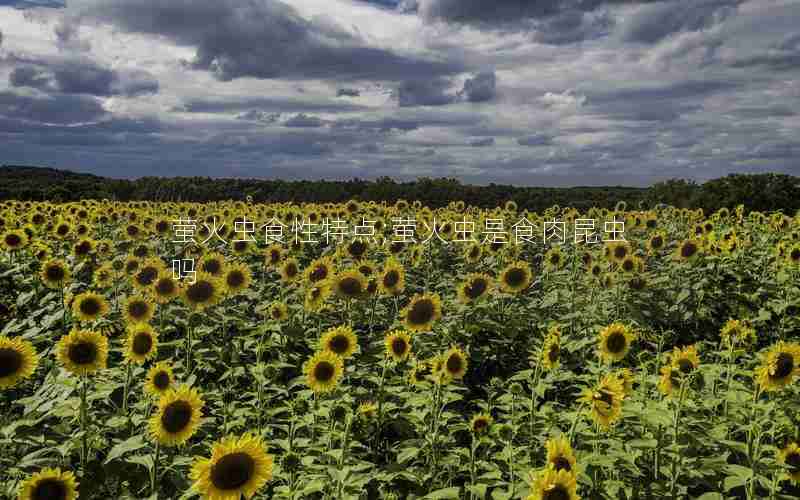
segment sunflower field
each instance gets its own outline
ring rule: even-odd
[[[340,204],[129,202],[87,200],[71,203],[3,201],[0,205],[0,498],[30,500],[120,499],[514,499],[543,500],[610,499],[788,499],[800,496],[800,214],[749,212],[741,206],[712,213],[661,206],[652,210],[551,208],[536,214],[510,203],[486,210],[456,202],[439,209],[401,200],[393,204],[352,201]]]

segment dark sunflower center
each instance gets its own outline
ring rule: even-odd
[[[245,283],[245,278],[242,272],[237,270],[229,272],[226,278],[226,282],[229,287],[236,288],[240,287]]]
[[[548,352],[548,359],[551,363],[555,363],[559,359],[560,353],[560,347],[557,345],[551,345],[551,346]]]
[[[163,221],[158,221],[155,226],[157,232],[162,233],[166,232],[168,228],[168,226],[167,222]]]
[[[429,299],[423,299],[415,302],[412,306],[408,314],[408,319],[411,324],[418,325],[422,325],[427,323],[433,319],[434,313],[434,303]]]
[[[340,355],[344,353],[348,350],[350,346],[350,342],[348,338],[344,335],[336,335],[329,340],[328,346],[331,351],[335,353]]]
[[[133,237],[137,235],[138,235],[139,232],[137,227],[133,225],[131,225],[126,228],[126,231],[128,235]]]
[[[570,498],[569,492],[562,485],[558,484],[549,489],[543,492],[542,496],[542,500],[569,500]]]
[[[475,421],[473,425],[473,428],[475,432],[480,432],[484,430],[488,427],[488,423],[486,419],[482,418],[480,418]]]
[[[187,298],[194,303],[203,303],[209,301],[213,295],[214,291],[213,285],[207,281],[201,280],[191,285],[187,289]]]
[[[153,345],[153,339],[149,334],[145,333],[138,333],[134,338],[132,346],[134,353],[140,356],[146,355],[150,352]]]
[[[625,272],[630,272],[634,269],[634,264],[633,260],[627,259],[623,262],[623,265],[622,267]]]
[[[66,235],[69,231],[69,226],[65,225],[59,225],[56,230],[57,234],[61,236],[62,236]]]
[[[20,236],[14,233],[9,233],[11,234],[6,235],[5,241],[7,245],[11,247],[15,247],[21,244],[21,240]]]
[[[234,490],[240,488],[249,482],[255,473],[256,464],[252,457],[248,454],[243,452],[238,452],[223,456],[217,463],[212,466],[210,474],[212,484],[217,488],[223,490]]]
[[[788,466],[795,471],[800,470],[800,453],[794,452],[786,456],[785,461]]]
[[[61,281],[64,279],[65,275],[64,269],[60,266],[56,265],[51,265],[46,268],[45,274],[49,280],[54,281]]]
[[[272,309],[272,313],[271,315],[273,319],[280,319],[282,316],[282,312],[280,308],[276,307]]]
[[[559,456],[555,457],[552,462],[554,466],[556,471],[562,470],[571,471],[571,465],[568,459],[563,456]]]
[[[22,366],[23,362],[23,356],[16,350],[8,348],[2,348],[0,351],[0,379],[17,373]]]
[[[312,282],[320,281],[326,278],[328,274],[328,270],[326,266],[320,265],[313,269],[309,276]]]
[[[270,254],[270,263],[272,264],[276,264],[280,259],[280,253],[276,251],[271,251]]]
[[[697,251],[697,246],[691,242],[687,242],[682,246],[681,251],[681,256],[685,258],[689,258],[695,255]]]
[[[395,355],[400,356],[404,355],[406,351],[407,345],[406,341],[402,338],[399,337],[392,340],[391,347],[392,351]]]
[[[390,270],[384,275],[383,280],[383,285],[387,288],[392,288],[398,284],[399,280],[399,275],[398,271],[394,270]]]
[[[330,362],[324,361],[320,361],[314,368],[314,378],[321,382],[327,382],[331,380],[334,376],[335,370],[334,366]]]
[[[88,254],[91,250],[91,244],[85,241],[83,241],[75,246],[75,254],[78,255],[84,255]]]
[[[692,362],[688,359],[683,358],[679,360],[678,361],[678,366],[681,373],[686,374],[690,373],[694,368],[694,366]]]
[[[67,487],[62,480],[54,478],[48,478],[38,482],[31,493],[31,500],[63,500],[67,498]]]
[[[515,288],[520,286],[524,283],[526,275],[523,269],[519,268],[513,268],[505,273],[505,280],[506,284],[510,286]]]
[[[361,283],[358,279],[351,277],[345,277],[339,281],[339,288],[343,294],[350,297],[358,295],[362,292],[362,288]]]
[[[796,261],[800,260],[800,249],[793,249],[790,255],[791,260]]]
[[[471,247],[469,255],[471,259],[473,259],[477,258],[480,250],[476,247]]]
[[[549,258],[551,264],[554,265],[558,265],[560,262],[561,258],[560,254],[554,253],[555,254],[551,254],[550,259]]]
[[[93,363],[97,357],[97,348],[93,342],[82,341],[70,345],[68,351],[68,358],[77,365],[84,365]]]
[[[773,375],[773,378],[784,378],[790,375],[794,368],[794,360],[791,354],[784,352],[780,352],[775,363],[775,367]]]
[[[239,240],[241,241],[235,241],[233,247],[236,252],[242,252],[246,250],[247,248],[247,241],[243,240]]]
[[[595,400],[600,401],[610,406],[613,404],[614,398],[612,393],[606,390],[602,390],[595,394]]]
[[[617,354],[622,352],[625,348],[627,344],[627,340],[623,333],[619,332],[612,332],[608,337],[606,341],[606,345],[608,350],[612,353]]]
[[[154,377],[153,382],[154,386],[160,390],[165,390],[169,387],[170,383],[170,379],[168,374],[163,371],[159,371]]]
[[[285,272],[288,277],[293,277],[297,275],[298,271],[298,269],[296,265],[292,263],[289,263],[285,268]]]
[[[661,236],[657,236],[652,238],[651,242],[651,246],[654,248],[660,248],[663,244],[663,240]]]
[[[358,257],[362,256],[366,250],[366,246],[364,242],[358,240],[351,243],[349,247],[349,252],[351,256]]]
[[[616,246],[614,250],[614,257],[618,259],[622,259],[627,256],[627,248],[624,246]]]
[[[136,301],[128,304],[128,311],[131,316],[136,319],[144,317],[147,314],[148,310],[147,304],[141,301]]]
[[[0,317],[10,314],[11,310],[9,306],[4,303],[0,302]]]
[[[203,270],[211,274],[216,274],[220,271],[221,267],[221,263],[216,259],[212,259],[205,262],[203,266]]]
[[[156,283],[156,287],[155,287],[157,294],[162,295],[169,295],[175,292],[175,285],[173,281],[169,278],[165,278],[160,280]]]
[[[466,296],[471,299],[475,299],[481,297],[487,288],[487,284],[486,280],[482,279],[475,279],[466,286],[465,290]]]
[[[396,254],[403,250],[404,246],[403,242],[393,242],[392,244],[391,242],[389,249],[392,254]]]
[[[99,302],[96,298],[92,297],[84,298],[79,305],[79,308],[82,313],[89,316],[95,316],[100,312],[101,306]]]
[[[146,286],[152,284],[157,276],[158,272],[154,267],[147,266],[140,270],[137,276],[137,281],[141,284]]]
[[[459,373],[463,368],[463,363],[461,357],[455,354],[450,356],[449,356],[446,363],[446,367],[449,373]]]
[[[189,402],[181,400],[173,402],[166,406],[161,417],[161,422],[164,429],[168,432],[173,434],[181,431],[190,423],[192,415],[192,408]]]

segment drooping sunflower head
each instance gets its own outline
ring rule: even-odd
[[[790,247],[786,252],[786,259],[789,264],[793,266],[800,266],[800,243],[796,243]]]
[[[78,295],[73,299],[72,306],[73,313],[75,317],[84,322],[91,322],[106,315],[109,310],[109,306],[106,300],[103,296],[93,292],[85,292]]]
[[[401,312],[402,319],[407,330],[414,332],[422,332],[431,330],[434,322],[441,318],[442,311],[440,298],[438,294],[418,294],[414,296],[406,307]]]
[[[124,354],[126,360],[139,365],[144,364],[147,360],[156,356],[158,348],[158,334],[148,323],[138,323],[133,325],[130,329],[126,342]]]
[[[442,362],[440,370],[447,379],[462,379],[466,373],[468,365],[467,355],[459,348],[454,346],[449,349],[441,358]]]
[[[222,280],[227,294],[234,295],[246,290],[250,286],[252,279],[250,268],[245,264],[239,263],[237,264],[227,264],[223,272]]]
[[[4,336],[0,336],[0,389],[7,389],[13,387],[22,381],[32,376],[38,366],[39,358],[33,346],[30,342],[17,338],[9,338]]]
[[[676,391],[680,389],[682,378],[680,370],[677,366],[671,363],[668,363],[660,368],[660,376],[658,386],[659,391],[666,396],[673,396]]]
[[[403,265],[393,258],[390,258],[385,265],[379,276],[379,289],[382,295],[396,296],[403,292],[405,285],[405,271]]]
[[[532,281],[532,273],[527,262],[519,261],[514,263],[510,264],[501,271],[499,280],[501,289],[505,292],[513,294],[520,293],[529,287]]]
[[[416,360],[413,365],[408,374],[408,383],[412,386],[422,386],[430,382],[429,378],[432,373],[432,368],[431,364],[425,361]]]
[[[491,277],[482,273],[472,273],[458,286],[457,295],[460,302],[465,303],[471,303],[489,294],[493,285],[493,281]]]
[[[532,483],[531,492],[527,500],[579,500],[577,493],[577,480],[575,475],[565,470],[556,471],[553,467],[549,467],[535,475]]]
[[[744,321],[733,319],[729,319],[723,326],[720,331],[720,335],[723,343],[728,346],[747,345],[752,344],[756,339],[756,334],[755,330],[747,325]]]
[[[173,389],[170,389],[160,397],[156,413],[149,420],[149,432],[152,439],[166,446],[178,446],[189,440],[199,427],[204,403],[197,389],[183,385]]]
[[[322,393],[329,392],[335,389],[344,371],[344,367],[343,360],[331,351],[319,351],[305,363],[304,369],[309,387],[316,393]]]
[[[320,342],[320,349],[324,351],[329,351],[345,360],[351,357],[358,347],[358,343],[357,338],[351,327],[347,326],[339,326],[328,330],[323,335]]]
[[[361,272],[356,269],[348,269],[336,274],[333,280],[333,285],[335,293],[339,296],[348,300],[361,298],[366,293],[367,285],[367,279]]]
[[[483,254],[483,249],[481,245],[477,243],[471,243],[466,249],[464,253],[464,257],[465,261],[471,264],[477,263],[481,258]]]
[[[766,391],[776,391],[781,389],[792,383],[795,378],[800,374],[800,344],[780,341],[767,351],[762,361],[761,366],[756,369],[756,377],[761,390]]]
[[[108,352],[108,341],[106,337],[95,331],[74,329],[68,334],[61,338],[57,345],[57,358],[66,370],[76,375],[88,375],[106,368]]]
[[[628,326],[621,323],[614,323],[602,329],[598,338],[598,351],[602,359],[606,362],[612,362],[622,360],[628,352],[632,343],[637,337],[636,333]]]
[[[60,259],[48,259],[42,266],[40,274],[41,279],[47,287],[55,289],[60,288],[70,279],[70,274],[69,269],[64,261]]]
[[[547,464],[557,471],[563,470],[574,475],[577,473],[576,466],[576,459],[570,443],[567,438],[562,435],[561,437],[548,439],[545,444],[547,455]]]
[[[623,389],[626,396],[632,394],[635,377],[634,379],[634,373],[628,368],[622,368],[613,373],[615,374],[622,384]]]
[[[180,294],[180,287],[178,282],[175,278],[170,270],[163,270],[156,278],[153,283],[150,290],[153,298],[158,304],[165,304],[171,301]]]
[[[188,283],[183,287],[181,296],[183,300],[188,306],[196,311],[201,311],[216,304],[221,300],[223,291],[223,286],[219,279],[207,273],[201,272],[196,275],[195,283]]]
[[[144,388],[146,392],[154,396],[161,396],[174,387],[175,381],[172,368],[168,362],[162,361],[152,367],[148,370]]]
[[[493,422],[492,416],[487,413],[481,413],[473,416],[470,422],[470,430],[473,434],[478,435],[483,435],[487,433],[490,429]]]
[[[260,438],[250,433],[237,437],[225,437],[213,445],[210,458],[195,458],[190,474],[193,490],[203,498],[222,500],[237,500],[243,497],[249,499],[253,497],[266,483],[272,479],[274,458],[267,453],[267,448]]]
[[[561,353],[560,336],[558,335],[548,334],[543,344],[541,355],[541,360],[544,367],[549,370],[559,367]]]
[[[78,498],[78,483],[73,473],[69,471],[63,471],[58,468],[45,468],[31,475],[20,485],[18,500],[74,500]]]
[[[589,405],[591,418],[600,426],[607,429],[621,417],[622,411],[622,401],[625,396],[624,388],[620,379],[613,374],[608,374],[602,378],[595,388],[585,390],[581,399],[582,402]]]
[[[148,323],[153,317],[155,308],[149,296],[141,295],[133,295],[128,297],[123,301],[122,306],[123,313],[127,323],[129,324],[142,323]]]
[[[395,330],[386,335],[385,340],[386,354],[397,362],[405,361],[408,357],[411,351],[411,338],[409,334],[401,330]]]
[[[789,478],[796,483],[800,483],[800,445],[797,441],[788,443],[782,448],[778,450],[778,463],[786,467],[786,471]]]
[[[332,293],[332,290],[328,281],[322,281],[314,284],[308,287],[305,294],[304,303],[304,308],[310,312],[318,312],[324,309],[326,301]]]

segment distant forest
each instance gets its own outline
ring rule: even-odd
[[[539,211],[555,205],[575,207],[581,209],[593,206],[611,208],[623,200],[629,208],[650,208],[660,203],[689,208],[702,208],[710,212],[723,207],[733,208],[742,203],[748,210],[772,211],[779,210],[794,215],[800,208],[800,177],[781,174],[734,174],[700,184],[690,180],[674,179],[658,183],[646,189],[620,186],[555,188],[525,187],[492,184],[484,186],[467,185],[450,178],[423,178],[410,182],[400,182],[390,179],[335,181],[294,181],[247,179],[223,179],[204,177],[146,177],[133,180],[115,179],[55,169],[25,166],[2,166],[0,170],[0,199],[67,201],[90,199],[177,201],[193,201],[244,200],[249,196],[256,202],[341,202],[351,199],[392,202],[398,199],[418,200],[432,207],[441,206],[455,200],[482,207],[496,207],[512,199],[521,208]]]

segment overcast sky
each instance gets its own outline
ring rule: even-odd
[[[555,186],[624,184],[643,185],[674,177],[703,180],[737,172],[781,172],[800,175],[800,0],[204,0],[80,0],[64,2],[0,0],[0,164],[27,164],[65,168],[115,177],[194,175],[230,177],[350,179],[389,176],[402,181],[419,177],[456,177],[465,182]]]

